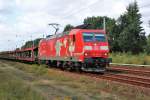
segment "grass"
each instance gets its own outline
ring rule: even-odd
[[[1,83],[0,86],[0,100],[44,100],[44,98],[34,91],[32,90],[30,86],[26,86],[26,85],[17,80],[10,80],[5,82],[8,82],[6,83]]]
[[[44,100],[44,97],[40,95],[41,94],[33,90],[31,86],[26,84],[27,83],[25,83],[20,79],[15,76],[12,71],[9,70],[11,69],[5,68],[1,68],[0,66],[0,100]]]
[[[111,82],[108,82],[100,80],[94,80],[86,76],[77,75],[73,73],[70,73],[57,70],[53,69],[48,69],[44,67],[46,66],[40,65],[32,65],[15,62],[3,62],[2,67],[0,67],[0,81],[4,80],[3,81],[0,85],[0,94],[0,100],[9,100],[6,96],[14,98],[10,100],[134,100],[149,100],[150,94],[150,92],[148,91],[138,89],[131,86],[122,85]],[[30,78],[32,75],[32,80],[24,80]],[[6,66],[12,66],[7,68]],[[27,84],[25,83],[29,83],[29,85]],[[43,98],[44,95],[44,99]]]
[[[46,74],[47,74],[48,70],[44,67],[46,67],[46,65],[40,65],[32,64],[28,64],[16,62],[16,64],[19,66],[13,66],[19,69],[29,73],[33,73],[37,76],[42,76]]]
[[[110,56],[112,58],[112,62],[114,63],[118,63],[131,64],[135,64],[146,65],[150,65],[150,55],[149,55],[142,53],[137,55],[133,55],[130,53],[111,53]]]

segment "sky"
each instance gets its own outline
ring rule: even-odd
[[[45,36],[49,34],[53,34],[55,30],[51,27],[47,25],[50,23],[59,23],[60,25],[60,31],[58,32],[61,32],[66,24],[71,24],[75,26],[83,23],[84,18],[92,16],[106,16],[117,19],[118,17],[126,11],[126,7],[130,4],[128,3],[134,2],[134,0],[0,0],[0,51],[14,50],[17,47],[19,47],[25,43],[26,41]],[[140,12],[142,16],[141,20],[143,21],[142,27],[143,27],[147,36],[150,32],[150,29],[148,24],[148,20],[150,20],[150,0],[135,0],[137,1],[139,6]]]

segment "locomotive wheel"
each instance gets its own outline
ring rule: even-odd
[[[52,64],[50,60],[49,59],[48,61],[48,65],[47,63],[48,68],[53,67],[51,66]]]
[[[61,62],[57,61],[56,66],[58,69],[60,67],[60,63]]]
[[[69,71],[73,71],[73,63],[72,62],[68,62],[67,65],[67,70]]]
[[[61,68],[63,70],[72,71],[72,63],[70,62],[63,62]]]
[[[65,70],[66,64],[67,63],[63,62],[61,68],[60,66],[61,70]]]
[[[69,62],[64,62],[64,66],[63,66],[65,70],[69,71],[70,69]]]
[[[77,62],[74,64],[74,68],[76,72],[81,72],[82,71],[81,68],[82,64],[81,64]]]

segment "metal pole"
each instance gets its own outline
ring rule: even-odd
[[[106,31],[106,21],[104,16],[103,19],[103,30]]]
[[[10,49],[10,45],[9,47],[10,43],[10,40],[8,40],[8,52]]]
[[[32,40],[32,35],[31,35],[32,47],[34,47],[34,40]]]
[[[21,41],[23,41],[22,44],[22,48],[20,49],[22,49],[24,44],[24,40]]]
[[[17,40],[16,43],[16,49],[14,50],[17,50]],[[18,37],[18,36],[17,34],[16,37],[16,41]]]
[[[54,27],[53,28],[55,29],[55,35],[56,35],[59,29],[59,24],[55,23],[51,23],[47,25]]]

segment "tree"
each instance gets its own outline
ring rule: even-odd
[[[86,28],[91,29],[103,29],[103,17],[99,16],[95,17],[95,16],[91,17],[87,17],[85,20],[84,18],[84,24],[88,25],[88,24],[90,25]]]
[[[34,43],[34,47],[38,47],[39,43],[41,39],[42,38],[38,38],[32,41],[28,41],[25,43],[26,44],[21,47],[22,48],[31,48],[33,45]]]
[[[63,32],[69,31],[75,27],[69,24],[67,25],[66,25]]]
[[[118,20],[119,31],[120,29],[121,31],[119,37],[119,44],[121,48],[122,51],[125,52],[131,52],[135,54],[137,54],[144,50],[144,45],[145,47],[146,41],[145,32],[143,32],[143,28],[141,27],[142,21],[140,20],[141,18],[141,14],[139,13],[139,9],[137,3],[138,2],[134,2],[128,5],[130,6],[127,7],[127,11],[123,16],[122,14]]]

